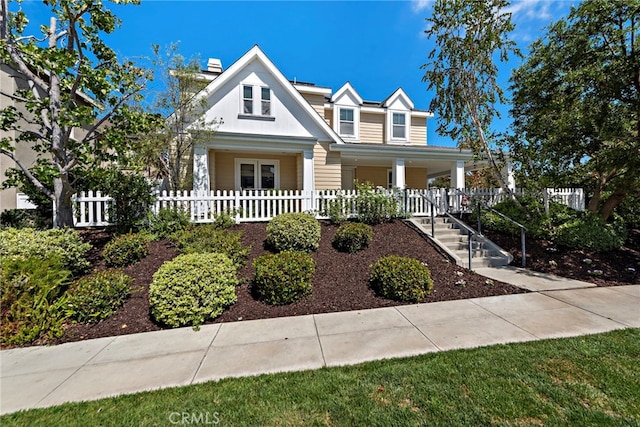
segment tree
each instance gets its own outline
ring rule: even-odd
[[[547,179],[586,184],[593,192],[587,209],[606,220],[626,197],[640,191],[640,0],[587,0],[571,10],[569,16],[551,25],[546,35],[532,44],[528,58],[512,75],[514,135],[510,143],[512,153],[528,177],[538,181]]]
[[[48,0],[44,3],[51,9],[52,17],[48,26],[41,25],[42,39],[32,35],[24,35],[29,20],[22,10],[9,11],[9,0],[0,0],[0,56],[27,84],[12,93],[1,92],[3,96],[11,100],[13,104],[0,110],[0,128],[8,134],[0,139],[0,153],[14,160],[26,179],[53,202],[58,226],[73,226],[73,218],[71,197],[75,192],[75,173],[114,159],[124,162],[135,141],[133,136],[146,133],[155,123],[154,118],[136,108],[134,104],[142,98],[140,93],[149,77],[147,72],[128,61],[119,62],[114,51],[105,44],[101,37],[114,31],[121,21],[98,0]],[[16,144],[28,144],[38,155],[39,164],[48,163],[53,172],[51,189],[15,153]],[[129,3],[138,4],[140,0],[114,0],[114,3]]]
[[[490,129],[493,119],[500,116],[496,104],[506,102],[506,98],[497,81],[498,69],[495,61],[496,55],[501,62],[507,62],[510,54],[521,55],[514,43],[507,36],[514,29],[510,14],[501,12],[509,3],[504,0],[486,0],[478,1],[456,0],[436,0],[433,7],[433,15],[426,19],[430,26],[425,32],[429,38],[435,38],[436,47],[428,54],[429,62],[420,67],[426,70],[423,81],[429,83],[428,90],[435,89],[435,96],[430,103],[430,109],[438,114],[438,133],[455,139],[459,147],[471,149],[476,156],[487,159],[493,175],[507,193],[512,194],[502,175],[499,160],[491,148],[497,141],[497,134]]]
[[[159,80],[164,88],[157,95],[152,107],[153,113],[164,119],[163,126],[147,138],[139,158],[142,162],[156,171],[159,176],[168,180],[170,189],[174,191],[188,189],[191,185],[189,179],[188,168],[194,145],[211,138],[211,134],[222,124],[222,119],[214,118],[208,120],[205,115],[208,105],[205,97],[195,97],[207,84],[209,80],[203,79],[199,58],[195,57],[188,60],[178,53],[178,44],[172,44],[162,53],[157,45],[153,45],[154,55],[153,66],[160,72]]]

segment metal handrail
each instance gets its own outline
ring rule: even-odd
[[[526,267],[526,232],[528,229],[523,225],[509,217],[498,211],[494,209],[487,204],[479,200],[478,203],[478,215],[477,219],[478,223],[478,229],[481,234],[481,205],[484,204],[485,208],[495,213],[502,218],[511,222],[518,226],[520,229],[521,241],[522,263],[522,267]]]
[[[472,237],[478,235],[478,232],[463,222],[453,216],[448,212],[445,211],[444,214],[450,218],[455,223],[460,227],[464,228],[467,232],[468,242],[468,267],[470,271],[472,268]],[[435,238],[435,211],[436,203],[428,195],[424,194],[420,194],[431,206],[431,219],[432,237]]]

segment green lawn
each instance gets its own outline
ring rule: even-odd
[[[363,426],[440,425],[511,425],[640,426],[640,329],[627,329],[604,334],[557,340],[551,340],[436,353],[410,358],[373,362],[355,366],[236,379],[152,392],[12,414],[0,418],[0,425],[99,426],[205,424],[214,425],[283,426],[312,425]]]

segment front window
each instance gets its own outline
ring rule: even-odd
[[[406,131],[405,114],[399,113],[393,113],[393,117],[392,136],[395,139],[406,139]]]
[[[279,183],[279,160],[257,159],[236,159],[236,189],[274,189],[278,187]]]
[[[271,114],[271,110],[270,89],[268,88],[261,88],[261,114],[264,116],[270,116]]]
[[[244,114],[253,114],[253,87],[251,86],[245,86],[247,85],[243,86],[243,110]]]
[[[353,109],[340,109],[340,119],[339,132],[341,135],[345,135],[354,136],[354,113]]]

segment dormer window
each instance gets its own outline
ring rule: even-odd
[[[243,85],[243,113],[246,114],[253,114],[253,88],[254,87],[245,85],[244,87]]]
[[[392,118],[393,122],[392,129],[392,139],[406,139],[406,114],[402,113],[394,113]]]
[[[340,135],[354,137],[354,113],[353,109],[340,108],[340,116],[339,131]]]

